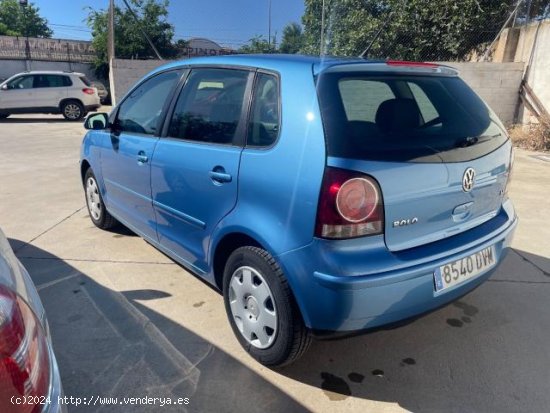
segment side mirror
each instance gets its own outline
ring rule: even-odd
[[[109,124],[109,118],[107,113],[95,113],[88,116],[84,122],[85,129],[90,130],[102,130],[108,128]]]
[[[8,90],[8,86],[9,85],[5,84],[1,86],[1,90]]]

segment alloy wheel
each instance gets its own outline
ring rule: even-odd
[[[76,104],[72,103],[66,105],[64,109],[64,113],[66,117],[73,120],[78,119],[81,115],[81,111],[80,107]]]

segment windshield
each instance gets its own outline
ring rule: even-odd
[[[507,140],[506,131],[496,116],[478,96],[458,77],[435,76],[395,75],[338,72],[322,74],[318,80],[318,90],[329,156],[369,160],[423,162],[462,162],[472,160],[495,150]]]

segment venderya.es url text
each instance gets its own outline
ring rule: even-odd
[[[56,399],[59,405],[67,405],[78,406],[83,405],[90,406],[113,405],[153,405],[162,407],[168,405],[189,405],[190,399],[186,397],[173,398],[167,397],[104,397],[91,395],[93,396],[87,397],[61,396]],[[51,398],[43,396],[12,396],[10,401],[14,405],[40,405],[51,404]]]

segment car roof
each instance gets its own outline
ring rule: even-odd
[[[162,70],[173,67],[178,67],[192,65],[217,65],[236,66],[255,67],[274,70],[280,70],[286,67],[291,67],[302,66],[310,68],[313,66],[323,65],[332,65],[344,62],[369,62],[363,59],[353,58],[322,57],[305,55],[273,54],[247,54],[245,55],[227,55],[200,57],[180,60],[166,65],[158,69]]]
[[[387,60],[372,60],[355,57],[318,56],[278,54],[250,54],[246,55],[229,55],[202,57],[193,58],[181,60],[159,67],[155,72],[178,67],[209,65],[252,67],[283,72],[289,69],[296,69],[301,67],[306,70],[311,70],[315,75],[327,71],[336,71],[340,69],[353,70],[372,71],[431,73],[435,74],[436,70],[440,74],[455,75],[459,73],[453,68],[435,63],[402,62]]]
[[[49,74],[62,75],[69,75],[82,76],[86,76],[82,73],[77,72],[61,71],[54,71],[38,70],[35,70],[31,71],[27,71],[16,74],[19,75],[32,74],[45,75]]]

